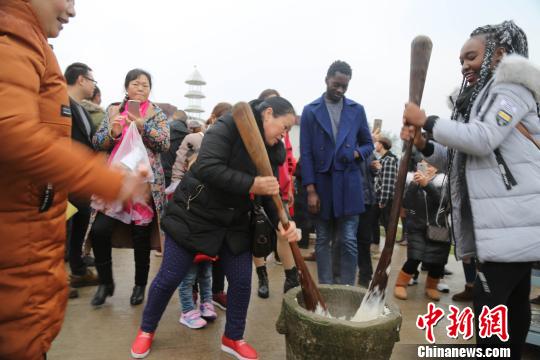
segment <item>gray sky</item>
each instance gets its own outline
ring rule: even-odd
[[[299,114],[305,105],[321,95],[325,91],[324,79],[328,66],[336,59],[347,61],[354,70],[347,96],[365,106],[369,121],[376,117],[384,119],[383,128],[395,132],[400,128],[403,105],[408,97],[408,89],[411,41],[418,33],[430,36],[434,45],[422,104],[428,113],[449,116],[445,98],[460,82],[461,77],[458,59],[460,48],[472,30],[481,25],[498,23],[506,19],[513,19],[528,35],[531,60],[540,65],[540,0],[443,0],[361,1],[277,0],[269,1],[247,0],[148,1],[138,0],[76,0],[77,15],[53,43],[62,69],[74,61],[85,62],[91,67],[102,91],[105,104],[123,99],[123,79],[128,70],[138,67],[148,70],[153,76],[154,86],[151,99],[158,102],[169,102],[181,108],[187,105],[185,80],[196,64],[208,84],[203,89],[207,97],[203,102],[207,119],[213,106],[220,101],[234,102],[254,99],[264,88],[275,88],[291,101]]]

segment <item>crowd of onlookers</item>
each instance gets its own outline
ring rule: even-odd
[[[327,89],[322,98],[305,108],[301,118],[294,119],[301,125],[300,158],[295,159],[288,131],[283,132],[281,141],[285,150],[284,162],[275,169],[282,200],[301,232],[300,248],[307,249],[315,242],[313,251],[305,255],[305,261],[317,261],[318,283],[358,285],[367,288],[373,276],[372,260],[379,258],[381,231],[387,232],[400,159],[392,152],[393,142],[377,128],[369,130],[362,106],[342,96],[352,73],[347,63],[338,60],[330,68],[326,77]],[[78,211],[68,222],[67,258],[71,269],[71,297],[78,297],[77,287],[98,285],[92,304],[99,307],[114,293],[111,248],[115,246],[134,248],[135,272],[134,285],[130,303],[136,306],[144,301],[148,276],[151,249],[162,255],[164,234],[160,224],[167,202],[172,200],[185,175],[196,160],[206,132],[222,117],[231,113],[232,105],[223,101],[215,106],[208,120],[189,118],[183,110],[177,110],[168,116],[149,99],[153,79],[148,72],[136,68],[127,73],[125,82],[126,98],[108,106],[106,110],[100,107],[100,92],[90,67],[82,63],[74,63],[66,68],[65,73],[73,121],[72,138],[95,151],[102,151],[114,156],[130,124],[137,121],[129,112],[128,103],[135,100],[144,123],[137,124],[149,157],[154,180],[148,189],[148,195],[141,204],[130,204],[134,208],[126,222],[118,210],[95,199],[91,203],[70,199]],[[418,284],[420,270],[426,271],[425,292],[428,299],[438,302],[441,292],[448,293],[449,289],[442,279],[452,273],[445,268],[451,248],[449,219],[450,201],[446,189],[448,180],[445,173],[426,162],[419,152],[415,151],[409,165],[401,212],[401,236],[396,242],[407,248],[407,259],[398,275],[393,291],[396,299],[407,300],[407,287]],[[194,329],[203,327],[218,316],[215,306],[226,311],[225,273],[219,257],[199,254],[178,287],[181,309],[180,323]],[[274,259],[284,267],[284,292],[299,285],[298,274],[288,245],[280,236],[274,239]],[[475,260],[472,256],[463,261],[466,282],[465,289],[451,298],[455,301],[473,301],[472,285],[476,276]],[[270,293],[266,258],[253,257],[258,283],[257,295],[267,299]],[[313,124],[333,124],[327,133],[334,137],[332,143],[321,139],[313,129]],[[267,89],[261,93],[257,101],[261,102],[280,95],[277,90]],[[347,124],[347,105],[360,114],[359,121]],[[337,136],[345,131],[342,121],[356,133],[355,137]],[[322,113],[316,110],[323,101],[328,110]],[[350,144],[355,142],[357,147],[349,153]],[[323,177],[322,172],[331,173],[329,180]],[[89,267],[96,267],[97,276]],[[340,143],[343,149],[334,149]]]
[[[419,269],[427,271],[424,294],[433,302],[449,289],[442,280],[449,273],[445,268],[452,244],[465,272],[465,289],[452,297],[454,301],[472,301],[476,317],[487,307],[507,306],[510,343],[477,335],[479,346],[509,346],[518,359],[532,318],[529,301],[532,263],[540,260],[539,230],[539,134],[540,71],[528,60],[528,42],[524,31],[511,21],[476,28],[461,49],[462,87],[452,101],[452,118],[429,116],[414,103],[405,104],[401,139],[414,142],[416,153],[411,164],[400,164],[389,138],[369,126],[363,105],[345,96],[353,69],[345,61],[334,61],[326,71],[324,93],[303,108],[299,121],[293,105],[274,89],[267,89],[249,104],[268,156],[274,176],[259,176],[228,103],[216,104],[208,121],[188,117],[180,110],[170,114],[150,99],[154,81],[150,73],[138,68],[126,72],[123,98],[103,108],[94,72],[86,63],[72,63],[62,73],[47,38],[55,38],[75,14],[74,0],[3,0],[0,4],[0,55],[0,131],[2,142],[0,211],[2,250],[0,254],[0,358],[43,359],[61,328],[68,295],[63,258],[70,262],[69,297],[78,297],[77,287],[98,285],[90,304],[100,308],[115,291],[112,248],[133,248],[135,269],[130,305],[136,306],[146,301],[139,329],[130,353],[135,359],[147,357],[161,317],[175,291],[179,293],[181,308],[180,324],[199,329],[218,316],[215,306],[225,309],[226,324],[220,348],[238,359],[258,359],[257,351],[244,339],[253,268],[258,277],[258,296],[266,299],[270,292],[266,263],[271,247],[252,257],[259,239],[269,240],[284,271],[283,293],[299,285],[299,275],[288,243],[298,241],[306,249],[315,230],[315,251],[307,257],[316,260],[318,283],[368,287],[373,275],[372,256],[382,238],[380,230],[389,231],[392,203],[402,200],[400,244],[407,245],[407,259],[400,270],[393,291],[396,299],[407,300],[407,289],[418,282]],[[403,200],[394,198],[398,166],[408,166],[409,175]],[[286,229],[281,223],[270,196],[280,196],[291,219]],[[300,122],[300,157],[295,160],[288,131]],[[148,287],[151,250],[162,257],[159,271]]]

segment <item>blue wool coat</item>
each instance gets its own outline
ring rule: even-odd
[[[302,178],[304,187],[314,183],[320,199],[321,205],[320,217],[325,220],[363,213],[364,209],[362,178],[360,164],[372,154],[374,147],[363,106],[345,97],[336,139],[334,140],[330,116],[323,96],[304,107],[301,118],[300,144],[302,167]],[[354,159],[354,150],[360,154],[359,159]]]

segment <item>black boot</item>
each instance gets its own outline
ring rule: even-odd
[[[112,274],[112,262],[110,261],[100,263],[98,262],[95,266],[98,274],[99,280],[99,285],[93,299],[92,298],[91,304],[95,306],[101,306],[105,301],[107,296],[112,296],[114,292],[115,287]]]
[[[101,284],[99,285],[95,294],[91,302],[92,306],[99,306],[103,305],[105,301],[108,296],[113,296],[115,288],[114,282],[113,284]]]
[[[145,294],[145,286],[135,285],[133,288],[132,294],[130,298],[130,304],[133,305],[137,305],[141,304],[144,300]]]
[[[287,291],[295,287],[299,286],[298,272],[296,267],[293,267],[293,268],[289,270],[285,270],[285,272],[284,293],[287,293]]]
[[[259,267],[257,267],[256,270],[259,280],[258,296],[265,299],[269,297],[269,289],[268,276],[265,265]]]

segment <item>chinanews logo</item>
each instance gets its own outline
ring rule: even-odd
[[[484,305],[478,319],[478,335],[482,338],[489,338],[497,335],[501,341],[505,342],[509,340],[508,327],[508,308],[504,305],[499,305],[491,309]],[[446,327],[446,334],[449,338],[456,339],[461,336],[465,340],[472,338],[474,334],[474,312],[469,306],[462,310],[450,304],[447,318],[451,324]],[[431,344],[435,344],[435,338],[434,329],[437,325],[445,316],[445,310],[432,303],[428,303],[426,314],[417,316],[416,324],[417,328],[424,331],[426,340]]]

